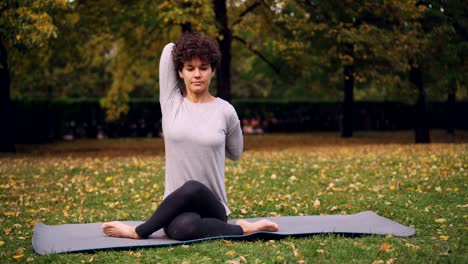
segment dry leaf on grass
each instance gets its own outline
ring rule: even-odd
[[[380,245],[379,252],[386,252],[392,248],[391,244],[388,243],[388,242],[384,242]]]

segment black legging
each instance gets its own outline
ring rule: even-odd
[[[135,232],[142,238],[146,238],[154,232],[163,228],[167,236],[173,239],[180,240],[189,240],[212,236],[229,235],[242,235],[243,231],[241,227],[237,225],[232,225],[227,223],[226,211],[223,205],[212,191],[200,182],[191,180],[187,182],[178,189],[165,198],[150,218],[144,223],[136,227]]]

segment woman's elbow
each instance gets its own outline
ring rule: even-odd
[[[236,153],[230,152],[226,152],[226,157],[229,159],[234,161],[240,159],[242,153],[241,151]]]

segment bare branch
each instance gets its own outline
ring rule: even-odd
[[[280,71],[278,67],[277,67],[264,56],[261,52],[257,50],[249,43],[245,40],[238,36],[234,35],[233,34],[233,39],[238,41],[245,45],[247,48],[249,50],[256,55],[272,68],[276,74],[280,75]]]
[[[255,1],[252,5],[245,9],[239,16],[231,25],[231,28],[236,25],[240,23],[245,15],[252,11],[256,8],[261,5],[260,1]]]

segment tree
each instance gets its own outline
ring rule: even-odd
[[[15,129],[12,116],[12,105],[10,99],[10,79],[7,59],[7,52],[2,40],[0,38],[0,123],[2,124],[2,128],[0,131],[0,152],[15,152],[14,134],[13,130]]]
[[[0,79],[0,122],[3,126],[0,130],[0,152],[15,152],[14,125],[14,114],[12,108],[10,96],[10,76],[8,64],[8,49],[12,48],[21,50],[25,52],[28,49],[45,46],[50,38],[57,35],[56,28],[49,13],[53,10],[59,8],[68,8],[68,2],[59,0],[39,0],[35,1],[8,1],[0,3]]]
[[[443,1],[436,0],[432,1],[421,1],[416,4],[419,9],[424,11],[422,16],[418,18],[418,25],[410,41],[412,49],[408,51],[409,65],[409,80],[418,92],[418,97],[415,106],[415,143],[430,143],[430,138],[426,102],[429,92],[448,94],[447,99],[447,110],[446,119],[449,132],[453,133],[454,129],[455,107],[455,93],[458,80],[466,79],[466,75],[467,65],[463,58],[466,57],[468,46],[466,37],[467,31],[467,21],[464,15],[468,9],[468,5],[462,1],[455,0],[449,1]]]
[[[222,55],[221,64],[217,72],[217,94],[222,98],[229,101],[231,97],[231,51],[232,41],[236,40],[249,50],[267,62],[266,58],[248,42],[233,32],[232,27],[239,24],[244,17],[261,5],[260,1],[239,2],[238,5],[226,5],[226,1],[215,0],[211,1],[203,0],[195,1],[167,1],[155,2],[152,8],[148,6],[147,1],[136,1],[132,3],[132,12],[122,2],[120,7],[126,10],[122,16],[127,17],[137,10],[141,10],[138,17],[149,17],[160,22],[156,31],[163,32],[177,33],[194,30],[202,32],[218,39]],[[134,38],[127,34],[119,39],[115,56],[112,60],[117,65],[113,70],[113,82],[106,97],[102,101],[102,106],[107,109],[107,116],[109,120],[115,120],[128,111],[128,104],[129,96],[135,86],[129,73],[139,73],[135,71],[128,71],[129,67],[135,66],[135,61],[126,58],[136,56],[129,49],[127,43],[129,39],[134,41],[131,46],[133,51],[149,50],[141,43],[147,43]],[[142,32],[155,31],[157,25],[153,24],[148,28],[146,24],[138,20],[126,19],[124,24],[129,23],[128,28],[139,26]],[[115,37],[128,31],[122,31],[123,18],[119,23],[111,24],[107,23],[112,30],[107,31],[115,45]],[[233,23],[229,25],[228,13],[236,15]],[[166,43],[159,38],[153,42],[159,45]],[[138,21],[130,26],[131,21]],[[151,35],[143,32],[142,36]],[[150,51],[154,53],[154,46]],[[125,51],[121,47],[126,46]]]
[[[218,41],[220,48],[221,54],[222,54],[220,66],[217,73],[217,86],[218,96],[230,102],[231,96],[231,58],[232,34],[231,30],[228,26],[228,20],[226,2],[225,0],[213,0],[213,5],[217,27],[218,27],[218,35],[219,33]]]
[[[427,3],[427,11],[424,20],[426,25],[425,29],[425,33],[430,36],[429,41],[430,44],[427,49],[425,59],[428,70],[428,85],[432,93],[437,95],[446,97],[446,128],[448,133],[454,134],[455,130],[455,121],[458,115],[456,112],[456,99],[457,87],[462,83],[466,83],[468,79],[466,72],[468,72],[468,64],[465,58],[468,56],[468,20],[466,17],[468,10],[468,4],[466,1],[452,0],[448,1],[444,0],[434,0]]]
[[[331,65],[335,65],[340,70],[334,72],[341,77],[343,85],[342,137],[351,137],[353,132],[353,120],[354,90],[355,86],[364,87],[371,85],[395,85],[399,80],[397,73],[407,68],[407,62],[406,49],[400,47],[412,32],[413,25],[420,14],[413,1],[296,1],[298,6],[308,19],[307,24],[309,25],[302,34],[308,37],[311,44],[318,38],[325,39],[319,43],[326,43],[328,52],[324,53],[322,60],[329,60]]]
[[[275,72],[280,70],[260,50],[269,48],[255,43],[256,39],[248,37],[257,33],[247,26],[251,22],[257,25],[266,24],[268,18],[264,13],[270,12],[269,6],[261,1],[225,1],[210,1],[206,0],[188,1],[158,1],[140,0],[130,1],[110,0],[108,1],[74,1],[73,9],[66,13],[62,12],[53,13],[57,30],[66,33],[59,38],[50,40],[47,52],[33,52],[26,60],[16,53],[13,61],[16,67],[24,70],[13,73],[22,81],[15,83],[15,95],[26,94],[51,97],[68,97],[85,96],[102,97],[101,104],[106,111],[107,120],[116,120],[128,111],[128,102],[130,97],[136,95],[153,96],[157,95],[157,68],[158,54],[166,42],[173,41],[183,31],[200,31],[219,40],[223,56],[221,66],[217,71],[217,95],[229,101],[231,94],[231,49],[232,43],[248,52],[248,56],[256,57]],[[40,62],[40,72],[35,69],[31,72],[26,69],[32,69]],[[270,51],[268,56],[275,53]]]
[[[184,31],[196,30],[205,32],[209,35],[215,35],[216,30],[212,23],[207,23],[213,21],[213,11],[207,0],[187,1],[155,1],[142,0],[126,2],[117,1],[112,9],[108,10],[108,1],[96,3],[92,2],[80,4],[79,11],[84,15],[89,13],[90,19],[98,19],[102,17],[99,22],[101,26],[91,33],[92,38],[100,39],[105,37],[107,45],[103,47],[101,41],[96,42],[103,50],[98,53],[93,52],[94,49],[89,49],[87,53],[91,59],[106,65],[106,70],[111,76],[112,83],[108,89],[106,95],[101,101],[101,106],[105,108],[107,119],[111,121],[119,119],[121,115],[127,113],[129,98],[137,87],[142,86],[157,87],[157,59],[155,55],[161,51],[164,44],[175,39],[177,35]],[[90,9],[94,11],[90,14]]]

